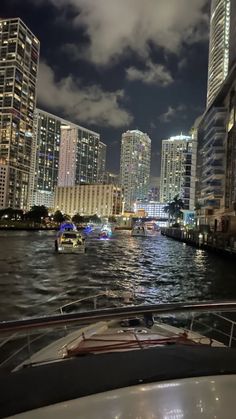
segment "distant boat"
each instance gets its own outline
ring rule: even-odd
[[[80,232],[79,232],[74,224],[69,222],[66,222],[61,224],[60,228],[55,241],[55,251],[59,253],[85,253],[86,251],[85,243],[85,239]]]
[[[160,233],[160,229],[155,222],[156,221],[148,221],[150,222],[145,222],[144,224],[147,235],[158,235],[156,234]]]
[[[136,237],[143,237],[147,236],[147,233],[145,228],[144,225],[138,224],[140,225],[134,225],[134,227],[133,227],[131,232],[131,236]]]
[[[109,239],[112,235],[112,230],[110,226],[106,224],[104,225],[103,225],[99,233],[99,238],[102,239]]]

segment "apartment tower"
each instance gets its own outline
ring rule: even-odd
[[[9,207],[26,209],[29,192],[31,157],[33,136],[34,114],[36,99],[36,83],[37,77],[40,45],[38,40],[25,24],[18,18],[12,19],[4,19],[0,20],[0,187],[0,208]]]
[[[161,170],[160,193],[160,199],[162,203],[164,203],[172,201],[174,197],[178,195],[183,200],[185,210],[194,210],[195,190],[196,162],[196,140],[190,136],[181,135],[177,136],[174,136],[162,141]]]
[[[125,210],[133,210],[133,206],[136,201],[147,199],[149,186],[150,172],[151,148],[151,140],[148,135],[138,130],[131,130],[122,134],[121,147],[121,155],[120,174],[121,184],[124,189],[124,206]]]

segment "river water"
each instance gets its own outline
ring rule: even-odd
[[[68,302],[107,290],[120,291],[133,290],[138,302],[145,303],[156,303],[189,301],[200,301],[212,299],[229,299],[236,298],[236,285],[235,262],[220,257],[161,236],[142,238],[131,237],[130,232],[116,232],[110,241],[101,241],[92,236],[87,239],[88,253],[78,255],[59,255],[54,252],[54,244],[55,232],[40,232],[0,231],[0,320],[42,315],[51,313]]]

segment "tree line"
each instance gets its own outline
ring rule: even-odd
[[[83,216],[77,213],[71,218],[69,215],[65,214],[58,210],[53,214],[49,214],[48,208],[43,205],[38,206],[34,205],[27,213],[22,210],[10,208],[0,209],[0,220],[8,220],[18,222],[32,222],[40,224],[45,223],[45,221],[49,221],[57,223],[62,223],[63,221],[70,220],[77,224],[88,222],[92,222],[97,223],[101,221],[101,220],[96,213],[90,216]]]

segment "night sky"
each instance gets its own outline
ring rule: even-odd
[[[0,17],[20,17],[40,40],[41,46],[38,92],[38,106],[43,109],[101,133],[101,138],[108,146],[107,166],[109,170],[119,172],[120,143],[121,134],[128,129],[139,129],[147,133],[152,140],[152,176],[158,176],[160,172],[160,158],[161,140],[182,132],[187,134],[196,119],[204,110],[206,96],[210,0],[0,0]]]

